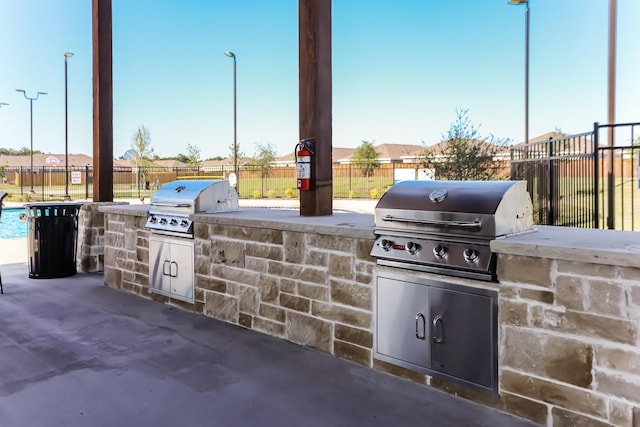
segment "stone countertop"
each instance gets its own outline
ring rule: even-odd
[[[640,268],[640,232],[622,231],[546,226],[536,226],[534,231],[495,240],[491,242],[491,251],[502,254],[528,256],[570,261],[584,262]]]
[[[300,215],[298,209],[248,208],[242,208],[238,211],[212,214],[196,214],[192,216],[196,223],[232,225],[241,225],[290,231],[309,232],[332,235],[336,235],[349,238],[374,239],[374,215],[349,212],[334,211],[333,215],[327,216],[304,217]]]
[[[306,217],[300,216],[298,209],[254,208],[241,208],[237,211],[211,214],[200,213],[190,216],[197,223],[257,227],[291,231],[310,232],[332,235],[337,235],[350,238],[374,239],[374,218],[372,214],[367,214],[352,212],[334,211],[334,215],[326,216]],[[149,205],[105,205],[99,206],[98,211],[106,213],[139,216],[147,216],[149,211]]]

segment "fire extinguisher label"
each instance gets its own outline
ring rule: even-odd
[[[296,165],[297,167],[297,179],[311,179],[311,156],[305,156],[303,157],[298,157],[298,161]]]

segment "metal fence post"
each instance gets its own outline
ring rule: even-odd
[[[549,156],[548,165],[549,174],[548,203],[548,214],[547,225],[555,225],[555,211],[554,213],[556,207],[555,198],[556,195],[554,171],[553,162],[552,158],[554,153],[553,148],[553,139],[551,136],[548,141],[548,158]]]
[[[599,187],[600,184],[599,175],[599,123],[594,121],[593,128],[593,163],[594,161],[593,168],[594,173],[593,180],[593,192],[594,196],[593,217],[593,226],[595,229],[599,228],[599,192],[600,194]]]

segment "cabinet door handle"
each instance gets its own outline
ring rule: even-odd
[[[163,263],[163,267],[162,274],[165,276],[170,276],[171,272],[170,271],[171,266],[170,265],[170,261],[168,260],[164,260]],[[167,267],[167,266],[169,266],[168,270]]]
[[[443,343],[443,320],[441,315],[438,315],[433,319],[432,324],[432,333],[433,341],[438,344]],[[439,329],[438,325],[440,325]]]
[[[415,334],[417,339],[421,339],[424,340],[426,335],[425,336],[426,328],[426,321],[425,316],[421,313],[417,313],[415,319]],[[422,319],[422,332],[420,335],[419,326],[419,320]]]
[[[172,261],[170,265],[170,276],[175,278],[178,274],[178,266],[177,262]],[[175,265],[175,270],[173,268]],[[175,271],[175,273],[173,272]]]

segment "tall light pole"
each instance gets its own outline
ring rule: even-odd
[[[73,57],[74,53],[66,52],[64,55],[64,68],[65,90],[65,191],[64,200],[70,200],[69,191],[69,184],[68,161],[68,107],[67,84],[67,58]]]
[[[26,91],[21,89],[16,89],[16,91],[22,93],[26,99],[30,101],[30,175],[31,193],[35,193],[33,186],[33,101],[38,99],[40,95],[47,95],[47,92],[37,92],[36,97],[31,97],[27,96]]]
[[[509,0],[507,4],[514,5],[526,5],[525,18],[525,139],[524,141],[526,145],[529,141],[529,43],[530,13],[529,0]]]
[[[236,56],[233,52],[227,51],[225,53],[226,56],[233,58],[233,89],[234,121],[234,141],[233,145],[234,167],[234,173],[236,176],[236,181],[238,178],[238,170],[237,159],[238,155],[237,138],[237,115],[236,92]]]

